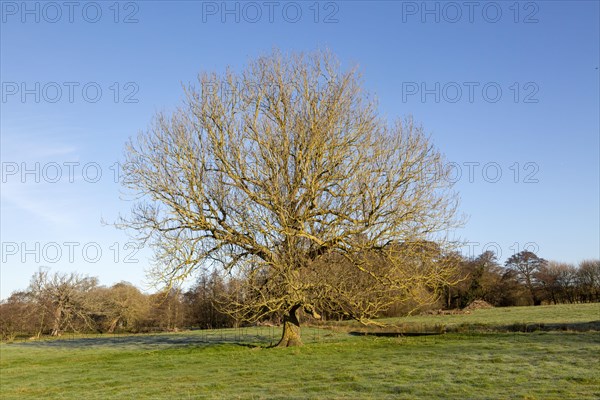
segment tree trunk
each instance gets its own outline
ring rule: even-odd
[[[42,333],[43,333],[45,318],[46,312],[44,308],[43,311],[41,313],[39,328],[36,335],[37,338],[41,337]]]
[[[276,347],[281,347],[300,346],[303,344],[301,339],[300,332],[300,325],[296,313],[300,306],[301,305],[295,305],[290,309],[289,313],[284,316],[283,323],[283,332],[282,337]]]
[[[62,316],[62,307],[58,307],[55,311],[54,316],[53,328],[52,329],[51,336],[60,336],[60,328]]]
[[[116,328],[118,322],[120,318],[119,316],[118,318],[114,319],[111,323],[108,329],[107,333],[113,333]]]
[[[540,306],[542,303],[542,299],[534,293],[532,293],[533,305],[536,306]]]

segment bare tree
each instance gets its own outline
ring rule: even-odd
[[[150,310],[149,319],[150,326],[155,329],[173,331],[177,331],[183,326],[184,320],[184,315],[185,311],[180,288],[174,287],[168,290],[150,295],[149,301],[151,306]]]
[[[21,291],[11,293],[8,299],[0,302],[0,339],[11,341],[18,335],[35,333],[37,326],[37,320],[35,317],[35,311],[29,293]]]
[[[433,240],[442,248],[448,247],[447,231],[461,224],[456,215],[457,198],[446,172],[439,168],[444,160],[420,127],[410,119],[390,124],[377,114],[376,104],[362,88],[357,70],[343,71],[334,57],[326,52],[285,55],[278,52],[258,58],[239,74],[229,69],[223,76],[204,74],[199,77],[200,88],[187,87],[185,103],[170,116],[159,113],[150,129],[131,141],[127,147],[123,183],[139,197],[130,217],[121,219],[119,226],[136,230],[139,239],[154,246],[156,260],[153,278],[170,285],[189,276],[195,269],[221,266],[232,275],[244,278],[236,299],[229,304],[232,313],[250,322],[275,313],[283,313],[284,325],[280,346],[301,344],[298,313],[302,310],[318,319],[318,306],[342,307],[348,315],[363,322],[398,299],[407,299],[417,292],[430,302],[453,275],[453,268],[428,256],[422,247],[410,244]],[[334,278],[328,263],[344,259],[344,272]]]
[[[102,287],[97,289],[89,296],[91,301],[95,304],[96,313],[101,316],[104,327],[108,333],[113,333],[117,328],[126,329],[130,331],[138,331],[141,324],[148,316],[150,306],[148,297],[137,288],[128,282],[120,282],[109,288]]]
[[[539,269],[535,276],[545,294],[546,300],[555,304],[567,302],[572,303],[575,301],[575,297],[578,271],[573,265],[554,261],[549,261]]]
[[[39,311],[40,321],[38,337],[48,320],[52,336],[59,336],[66,327],[76,331],[75,323],[79,323],[91,329],[93,323],[88,312],[89,306],[87,294],[98,285],[98,280],[94,277],[81,276],[75,273],[67,274],[57,273],[51,274],[46,270],[40,269],[32,278],[28,290],[33,302]]]
[[[219,306],[223,299],[229,298],[228,292],[234,288],[234,282],[230,279],[228,282],[214,270],[212,271],[202,271],[194,285],[183,296],[186,308],[186,323],[190,326],[199,326],[203,328],[228,327],[234,327],[236,321],[229,315],[223,312]]]
[[[578,272],[578,282],[581,294],[580,295],[583,301],[600,301],[600,260],[597,259],[593,260],[591,259],[580,262]]]

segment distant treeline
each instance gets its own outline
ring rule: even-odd
[[[122,282],[109,287],[99,285],[98,279],[76,274],[51,273],[41,269],[32,278],[28,289],[14,293],[0,304],[0,328],[3,341],[21,337],[57,336],[67,332],[92,332],[99,333],[173,331],[185,328],[209,329],[239,326],[241,321],[221,311],[220,303],[233,296],[240,298],[239,282],[232,278],[225,279],[216,272],[207,272],[199,276],[193,286],[187,290],[174,289],[146,295],[130,283]],[[493,252],[488,251],[474,258],[458,257],[455,285],[443,288],[439,303],[428,306],[432,308],[463,308],[475,300],[482,299],[495,306],[516,306],[600,301],[600,260],[583,261],[578,266],[545,260],[526,250],[513,256],[503,266],[499,265]],[[400,303],[389,308],[381,317],[401,316],[415,310],[408,304]],[[344,319],[343,315],[330,312],[322,314],[325,319]],[[267,322],[279,323],[279,315],[272,315]]]
[[[460,280],[455,286],[445,288],[444,308],[463,308],[475,300],[482,299],[497,307],[586,302],[600,302],[600,260],[587,260],[580,262],[578,266],[554,261],[547,261],[528,251],[524,251],[514,255],[507,260],[504,266],[498,265],[494,252],[488,251],[474,258],[461,260],[458,272]]]

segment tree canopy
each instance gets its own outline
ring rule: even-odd
[[[243,71],[227,70],[225,74],[202,73],[197,86],[186,87],[184,103],[171,114],[159,113],[150,128],[131,140],[127,147],[124,183],[138,198],[130,216],[123,218],[120,225],[135,230],[139,239],[155,247],[154,278],[169,285],[186,278],[199,269],[221,268],[232,276],[241,277],[236,296],[227,300],[227,310],[250,322],[274,313],[282,313],[285,321],[281,346],[300,344],[298,311],[302,310],[316,318],[322,310],[335,309],[364,322],[394,302],[418,298],[420,302],[431,302],[454,275],[452,262],[445,262],[450,247],[445,234],[461,223],[457,215],[458,199],[450,180],[439,167],[444,159],[421,127],[408,118],[391,123],[377,113],[377,104],[364,89],[357,69],[343,70],[332,53],[286,54],[276,51],[251,61]]]

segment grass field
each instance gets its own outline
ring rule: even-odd
[[[600,304],[596,303],[574,304],[551,305],[532,307],[507,307],[475,310],[469,314],[412,316],[400,318],[391,318],[380,320],[391,326],[399,328],[398,331],[433,331],[441,329],[446,331],[471,332],[502,332],[548,330],[588,330],[592,328],[600,331]],[[364,330],[356,321],[346,321],[335,325],[340,328]]]
[[[0,345],[0,387],[2,399],[174,399],[206,399],[314,398],[339,399],[600,399],[600,335],[598,331],[580,332],[563,331],[523,333],[474,332],[412,337],[393,337],[355,336],[323,329],[303,329],[305,347],[270,350],[259,345],[269,344],[273,333],[269,328],[253,328],[240,335],[239,331],[185,332],[175,334],[89,337],[6,344]],[[587,305],[478,310],[469,315],[413,317],[401,319],[402,323],[426,324],[501,325],[528,323],[583,323],[600,320],[600,305]]]

